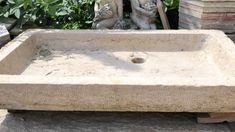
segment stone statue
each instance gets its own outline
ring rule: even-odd
[[[123,19],[123,4],[122,0],[96,0],[94,9],[95,11],[95,18],[93,19],[93,23],[92,28],[97,29],[112,29],[116,22]]]
[[[141,29],[156,29],[156,24],[155,24],[157,9],[157,4],[156,0],[131,0],[132,11],[131,18],[134,23]]]

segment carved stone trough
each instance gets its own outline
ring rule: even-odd
[[[52,30],[29,30],[10,42],[0,50],[0,108],[18,110],[51,110],[74,111],[137,111],[160,112],[235,112],[235,47],[232,41],[225,36],[223,32],[217,31],[198,30],[192,31],[183,30],[175,31],[74,31]]]

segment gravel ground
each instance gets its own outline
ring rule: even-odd
[[[196,124],[196,115],[188,113],[121,113],[89,112],[30,112],[14,114],[7,113],[7,110],[0,110],[0,121],[1,123],[0,128],[0,132],[81,132],[119,132],[144,132],[142,131],[151,132],[231,132],[228,125],[226,123],[218,124]]]

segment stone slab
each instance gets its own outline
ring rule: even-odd
[[[193,21],[197,23],[205,24],[209,24],[207,25],[211,24],[226,25],[231,25],[231,28],[235,28],[233,27],[235,24],[235,18],[234,21],[232,17],[231,19],[229,18],[224,17],[220,16],[222,17],[213,16],[209,17],[209,16],[206,18],[199,18],[186,14],[185,14],[181,12],[179,12],[179,16],[181,20],[182,19],[189,21]]]
[[[228,21],[218,20],[220,19],[216,20],[205,20],[194,17],[186,14],[180,13],[179,14],[180,21],[191,25],[191,24],[196,25],[197,28],[202,29],[210,29],[227,30],[234,30],[235,32],[235,20],[233,21]]]
[[[207,7],[207,8],[214,7],[233,7],[233,9],[235,5],[235,1],[209,1],[193,0],[181,0],[181,2],[180,0],[181,4],[185,4],[190,5],[197,6],[202,8]]]
[[[211,30],[198,30],[192,31],[188,30],[142,31],[78,31],[50,30],[29,30],[18,37],[0,50],[0,108],[8,109],[29,110],[48,110],[71,111],[124,111],[169,112],[235,112],[235,48],[234,44],[223,32]]]
[[[20,28],[16,26],[14,28],[9,31],[12,36],[17,36],[22,33],[25,29]]]
[[[191,9],[181,8],[180,7],[179,12],[185,15],[191,16],[199,19],[205,20],[209,20],[214,21],[218,20],[226,22],[230,22],[228,21],[234,22],[235,20],[235,12],[233,13],[202,13],[190,10]]]
[[[234,19],[235,13],[203,13],[203,14],[199,12],[193,12],[190,10],[184,8],[180,8],[179,11],[180,13],[188,15],[199,19],[206,20],[215,20],[213,21],[218,20],[227,22],[231,21],[231,22],[233,21],[234,23]]]
[[[221,1],[215,0],[181,0],[180,2],[179,15],[180,19],[179,20],[179,26],[188,29],[212,29],[221,30],[227,33],[231,33],[235,32],[235,1],[233,0],[225,0]]]
[[[8,29],[6,30],[11,30],[13,28],[16,23],[16,19],[8,18],[0,17],[0,25],[2,25],[6,27]]]
[[[235,30],[228,30],[230,29],[226,30],[221,28],[217,28],[211,27],[212,28],[207,27],[204,26],[203,28],[200,24],[186,23],[184,23],[186,22],[182,20],[179,21],[179,26],[183,28],[184,29],[207,29],[216,30],[220,30],[226,33],[229,33],[230,34],[235,32]]]
[[[215,13],[228,12],[235,12],[235,2],[223,2],[225,1],[217,2],[206,2],[191,0],[184,0],[180,2],[180,7],[182,7],[193,10],[194,11],[205,13],[213,13],[217,12]]]
[[[0,47],[4,44],[8,42],[9,40],[10,42],[10,36],[8,31],[7,30],[5,26],[0,25]]]
[[[209,2],[230,2],[228,1],[234,2],[234,0],[202,0],[200,1]]]

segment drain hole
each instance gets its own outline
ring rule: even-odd
[[[136,57],[138,58],[132,58],[131,61],[136,64],[141,64],[145,62],[145,59],[143,58]]]

